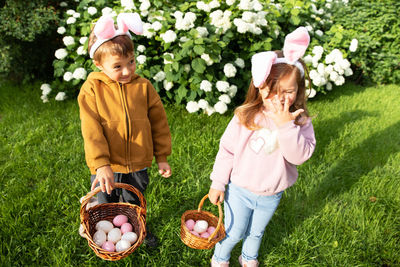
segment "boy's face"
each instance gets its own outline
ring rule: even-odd
[[[135,73],[136,68],[136,64],[134,54],[130,53],[127,57],[118,55],[107,54],[102,57],[101,63],[97,61],[94,61],[95,65],[106,74],[109,78],[122,84],[130,82],[133,74]]]

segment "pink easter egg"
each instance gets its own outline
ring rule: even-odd
[[[110,241],[107,241],[103,243],[102,248],[102,249],[106,250],[110,252],[114,252],[115,251],[115,247],[114,243]]]
[[[203,238],[207,238],[211,235],[207,232],[204,232],[199,236]]]
[[[207,231],[210,235],[217,229],[215,227],[211,226],[209,227],[208,227]]]
[[[128,221],[128,217],[124,215],[116,215],[118,216],[114,217],[113,222],[114,225],[119,227],[123,225],[121,224],[127,223]]]
[[[195,223],[195,221],[191,219],[190,219],[185,222],[186,226],[189,230],[190,231],[192,231],[194,227]]]
[[[190,233],[196,236],[200,237],[199,233],[198,233],[195,231],[190,231]]]
[[[127,232],[132,232],[133,228],[131,224],[129,223],[125,223],[121,225],[121,231],[123,234]]]

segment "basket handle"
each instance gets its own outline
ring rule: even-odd
[[[218,205],[219,217],[217,226],[215,230],[210,236],[208,239],[208,242],[210,242],[215,236],[218,232],[218,231],[222,224],[223,216],[222,208],[220,202],[218,202],[217,205]],[[199,204],[198,208],[198,212],[200,212],[205,200],[208,198],[208,194],[206,194],[202,199]]]
[[[146,215],[146,202],[144,198],[142,193],[137,189],[131,185],[130,184],[122,183],[115,183],[114,185],[114,189],[117,188],[122,188],[130,191],[136,194],[139,198],[141,210],[141,212],[145,217]],[[100,185],[93,190],[88,193],[83,199],[81,205],[80,213],[83,217],[84,212],[86,211],[86,207],[92,197],[101,191]]]

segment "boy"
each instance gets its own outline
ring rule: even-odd
[[[136,194],[124,189],[114,190],[114,182],[119,182],[131,184],[143,193],[147,186],[149,181],[146,169],[151,166],[154,155],[158,164],[159,172],[163,177],[168,178],[171,174],[171,169],[167,161],[167,157],[171,152],[171,137],[165,111],[160,98],[150,81],[135,74],[136,67],[133,44],[128,29],[139,35],[142,31],[141,20],[137,14],[123,13],[118,16],[118,30],[115,29],[112,17],[103,16],[98,21],[89,38],[88,50],[93,62],[102,72],[91,72],[82,87],[78,96],[82,133],[84,141],[86,162],[91,172],[92,190],[99,185],[102,191],[98,195],[99,203],[119,202],[120,197],[124,203],[140,204]],[[145,242],[148,246],[153,247],[157,246],[157,238],[147,231]]]

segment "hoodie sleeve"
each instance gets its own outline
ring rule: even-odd
[[[237,145],[240,128],[240,124],[238,119],[235,115],[228,125],[225,131],[220,140],[219,152],[218,151],[210,178],[212,181],[211,188],[221,191],[225,191],[225,187],[228,183],[230,179],[230,175],[233,167],[233,163],[235,150],[235,143]]]
[[[278,128],[279,133],[278,138],[280,149],[285,159],[289,162],[295,165],[300,165],[311,157],[315,149],[316,141],[311,119],[307,119],[309,120],[305,124],[301,126],[294,124],[294,121],[291,121]]]
[[[80,110],[81,128],[82,134],[84,141],[85,155],[88,166],[97,169],[100,167],[110,164],[110,156],[108,144],[106,139],[103,133],[103,129],[100,122],[100,118],[98,114],[97,106],[94,93],[91,88],[92,84],[86,81],[83,85],[78,96],[78,102]]]
[[[158,94],[151,83],[147,80],[148,96],[148,115],[151,125],[152,136],[153,140],[154,152],[153,152],[157,162],[166,162],[168,157],[171,153],[171,136],[166,114],[166,113],[161,100]]]

